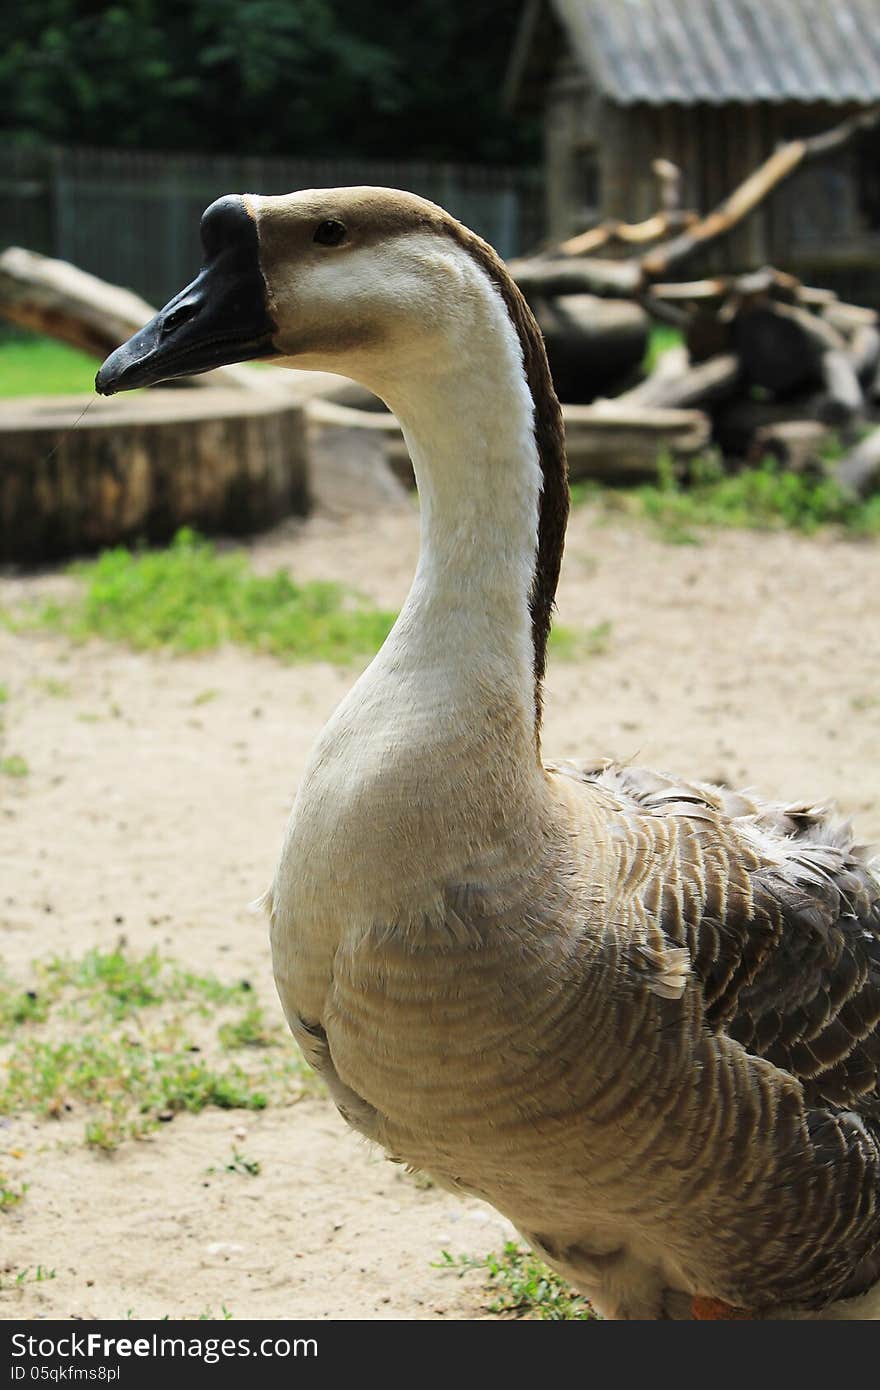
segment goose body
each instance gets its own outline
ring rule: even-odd
[[[431,203],[391,190],[349,189],[221,200],[205,214],[203,275],[101,369],[97,388],[110,391],[199,368],[200,343],[208,365],[265,354],[354,377],[382,397],[402,422],[423,505],[420,559],[409,596],[387,642],[328,723],[304,770],[268,903],[276,985],[291,1029],[346,1120],[396,1159],[490,1202],[607,1317],[687,1316],[706,1299],[759,1316],[871,1316],[880,1282],[880,886],[864,854],[825,807],[769,805],[730,791],[619,766],[544,765],[540,747],[540,688],[568,503],[560,417],[536,325],[494,252]],[[199,315],[258,266],[261,303],[198,338]]]

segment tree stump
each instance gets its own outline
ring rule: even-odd
[[[217,388],[211,391],[155,390],[134,396],[29,398],[7,402],[0,409],[0,561],[33,563],[142,539],[159,543],[167,541],[181,526],[190,525],[206,533],[244,534],[269,526],[290,513],[308,511],[307,450],[304,411],[287,396]],[[92,402],[87,415],[75,424],[88,399]]]

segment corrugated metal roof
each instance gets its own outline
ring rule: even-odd
[[[770,101],[789,101],[869,104],[880,100],[880,0],[551,0],[553,8],[574,49],[600,91],[618,103],[680,104]]]

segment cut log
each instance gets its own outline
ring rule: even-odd
[[[821,455],[821,447],[829,438],[829,428],[819,421],[796,419],[782,421],[761,427],[755,432],[748,450],[746,460],[750,466],[756,467],[769,458],[773,458],[784,470],[802,473],[820,474],[825,471]]]
[[[702,411],[620,407],[617,401],[602,401],[590,406],[564,405],[566,451],[571,481],[592,480],[617,484],[655,479],[660,456],[666,454],[675,463],[682,463],[707,448],[710,436],[710,420]]]
[[[723,403],[713,411],[712,420],[713,439],[726,457],[743,460],[748,459],[755,434],[763,428],[775,426],[791,420],[795,413],[799,419],[821,420],[826,398],[818,389],[795,400],[757,400],[750,397],[740,397]]]
[[[590,294],[535,300],[533,308],[543,335],[554,385],[560,400],[587,403],[634,373],[643,360],[648,343],[649,317],[638,305],[628,300],[603,300]]]
[[[243,534],[269,526],[290,513],[304,514],[308,508],[308,478],[304,411],[287,398],[238,390],[201,392],[156,390],[141,394],[108,398],[57,397],[51,400],[23,398],[0,407],[0,560],[33,563],[142,539],[165,542],[182,526],[189,525],[207,533]],[[76,424],[77,418],[90,401],[89,412]]]
[[[594,294],[604,297],[629,297],[637,293],[644,280],[637,262],[604,260],[593,258],[534,257],[509,261],[507,268],[527,299],[558,295]]]
[[[0,315],[11,322],[60,340],[101,360],[141,328],[157,311],[133,292],[111,284],[68,263],[16,247],[8,247],[0,256]],[[270,378],[259,369],[237,364],[180,380],[192,386],[234,386],[246,389],[265,390]]]
[[[860,383],[870,383],[875,376],[880,359],[880,330],[876,325],[862,324],[853,333],[848,344],[848,354],[854,371]]]
[[[845,489],[860,498],[864,498],[880,490],[880,429],[875,429],[840,460],[836,472],[837,481]]]
[[[821,307],[821,313],[824,320],[845,337],[851,336],[862,327],[878,327],[878,314],[872,309],[838,301],[836,296]]]
[[[741,370],[739,360],[734,354],[723,354],[691,366],[684,350],[674,358],[679,370],[664,363],[665,359],[673,356],[674,349],[662,355],[654,372],[636,387],[615,399],[618,405],[671,408],[700,407],[714,404],[735,394],[741,382]]]
[[[863,413],[865,406],[864,396],[850,354],[843,349],[830,349],[822,355],[820,364],[821,376],[825,387],[826,397],[821,418],[830,424],[843,425]]]

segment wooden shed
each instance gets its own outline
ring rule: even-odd
[[[589,226],[604,215],[639,221],[657,208],[659,191],[650,166],[660,156],[675,162],[683,172],[684,204],[707,212],[783,141],[825,130],[850,113],[880,101],[880,0],[525,0],[506,79],[505,102],[511,111],[544,109],[547,234],[556,240]],[[880,138],[876,133],[856,140],[842,154],[801,171],[715,255],[741,268],[774,260],[798,274],[832,283],[852,295],[877,298],[880,293]]]

